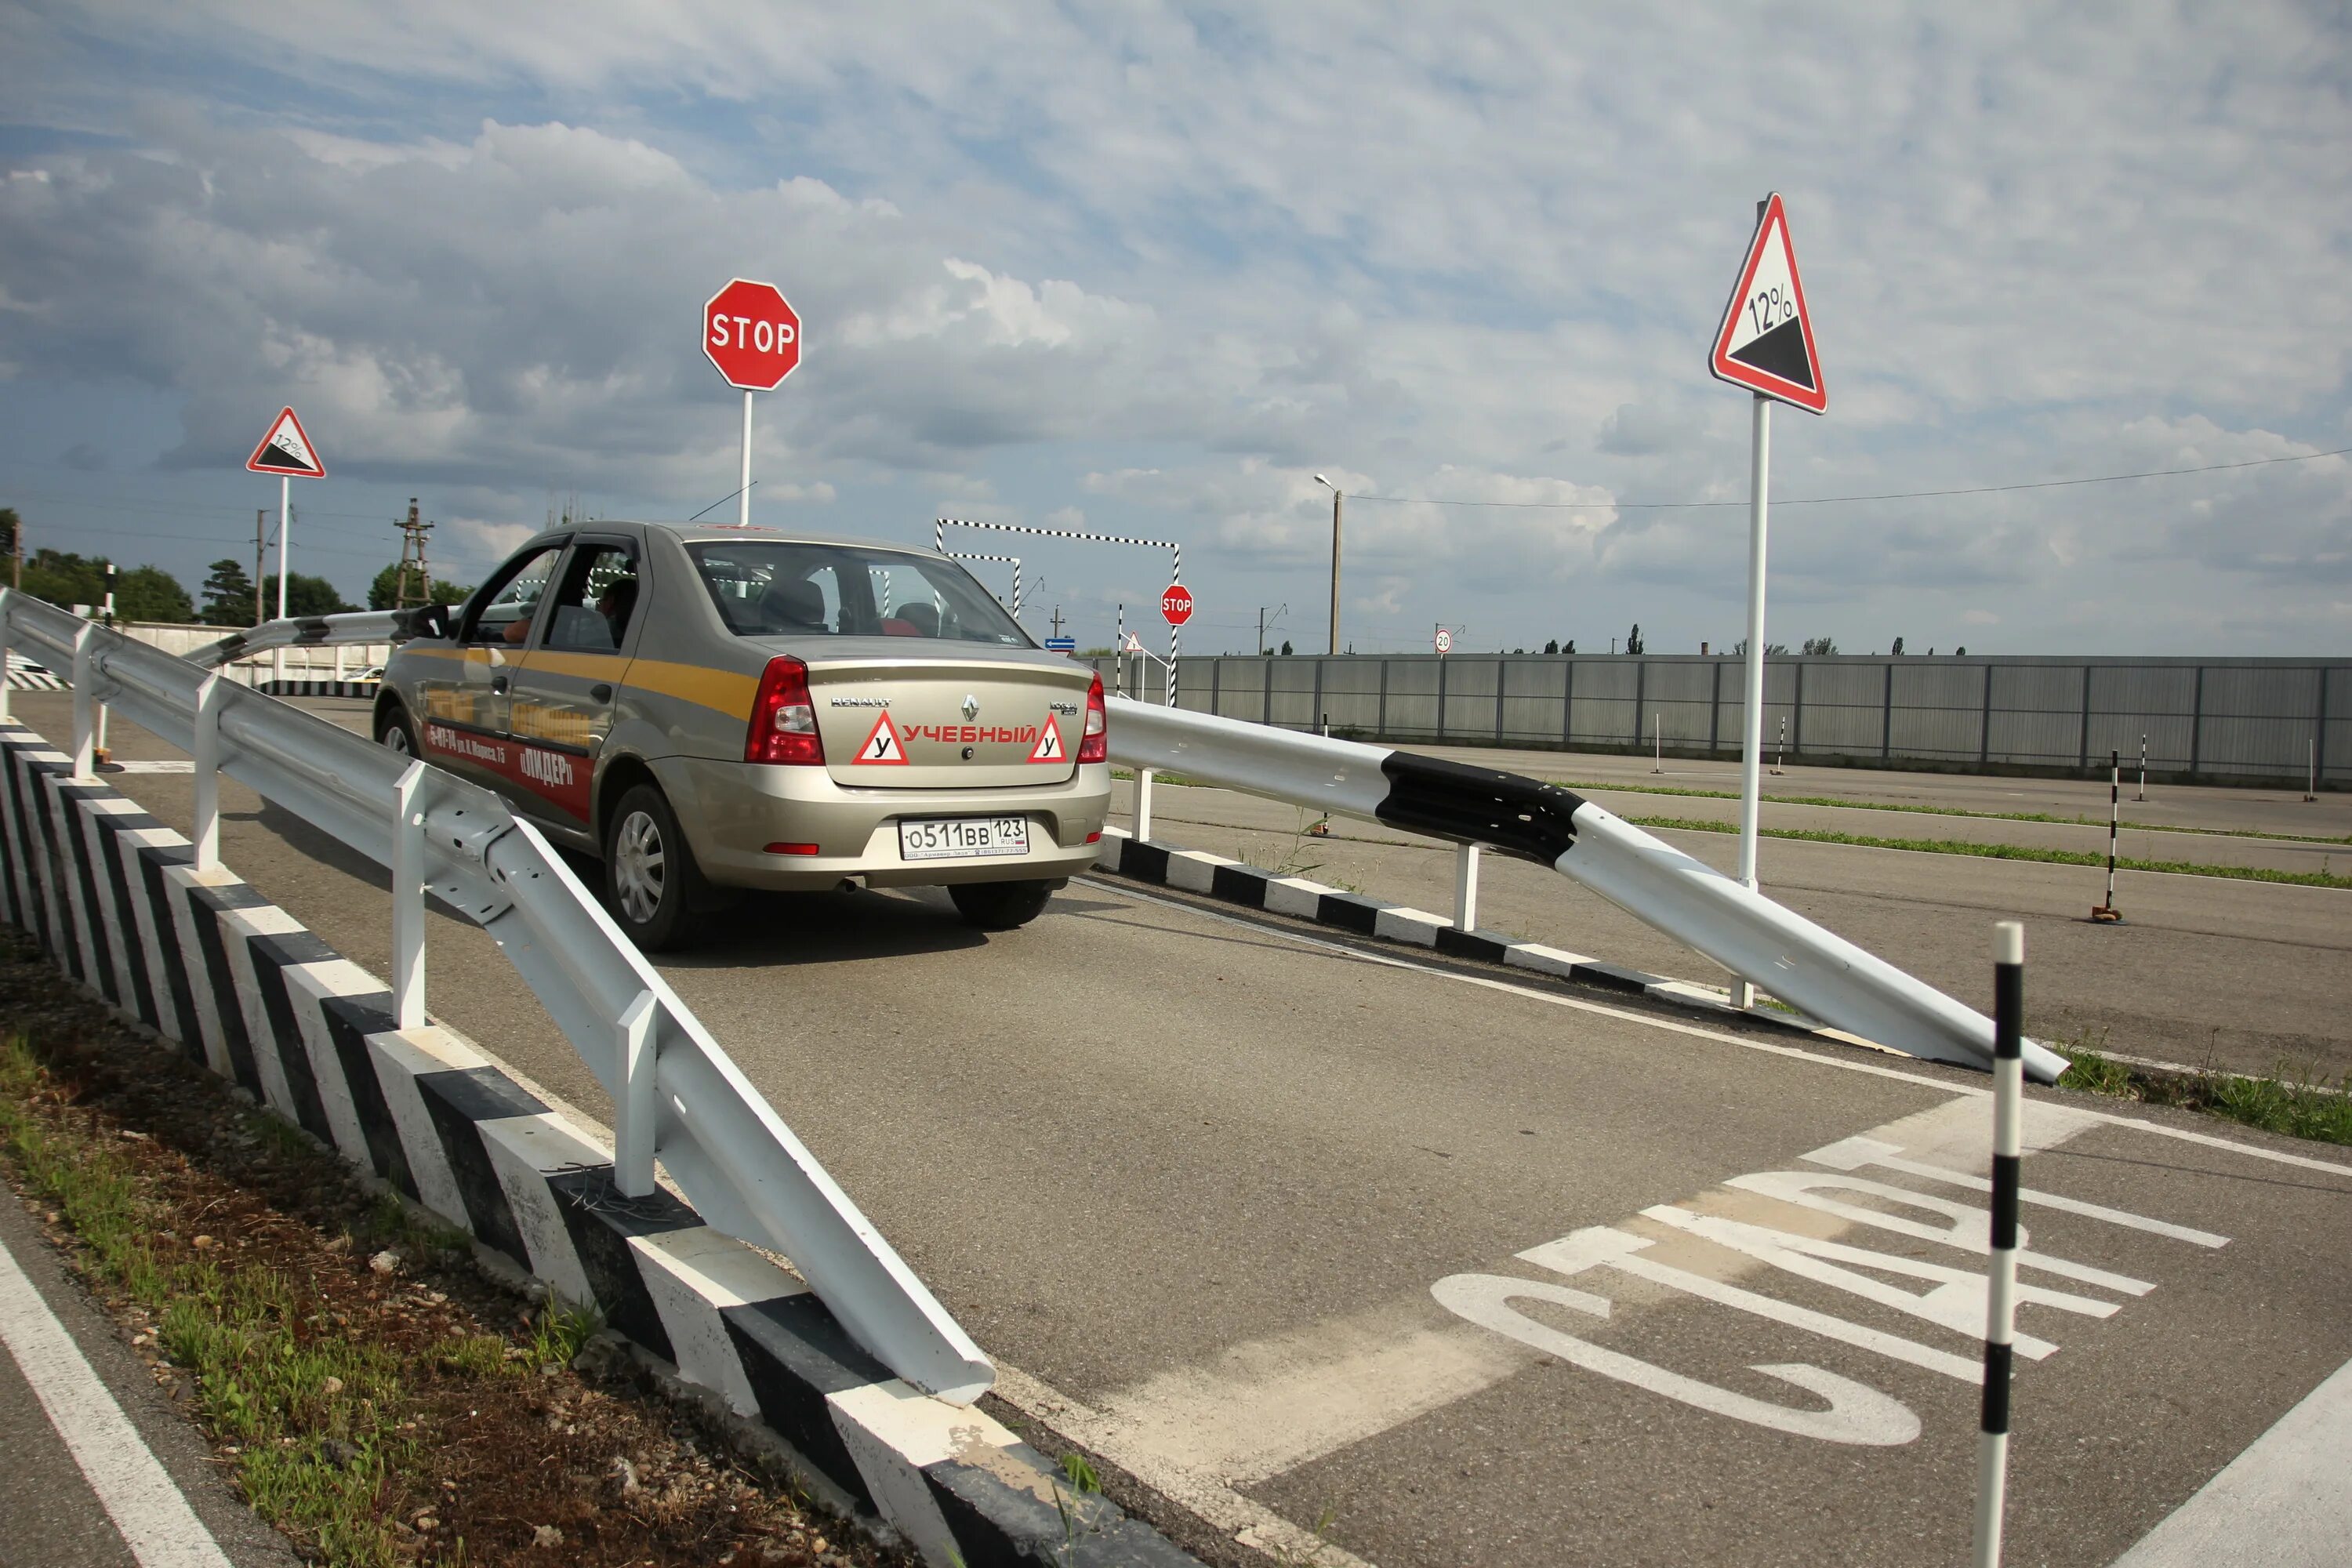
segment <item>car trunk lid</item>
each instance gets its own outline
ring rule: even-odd
[[[1050,656],[1008,657],[999,649],[975,647],[968,653],[951,643],[925,642],[919,651],[904,640],[860,639],[865,647],[846,647],[813,657],[802,644],[829,775],[845,786],[883,788],[994,788],[1064,782],[1073,775],[1093,671],[1087,667]]]

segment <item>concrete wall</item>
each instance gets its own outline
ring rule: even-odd
[[[2144,735],[2151,773],[2228,782],[2302,783],[2315,760],[2323,784],[2352,787],[2352,659],[1842,656],[1774,658],[1766,665],[1765,726],[1768,749],[1785,733],[1789,754],[1811,761],[1992,771],[2092,772],[2115,750],[2136,765]],[[1741,741],[1742,665],[1735,656],[1192,657],[1179,660],[1179,706],[1286,728],[1310,729],[1326,714],[1334,731],[1382,741],[1629,750],[1651,747],[1655,733],[1669,752],[1737,757]],[[1158,702],[1163,678],[1158,667],[1130,655],[1124,673],[1127,694]],[[1115,680],[1117,660],[1098,660],[1108,683]]]

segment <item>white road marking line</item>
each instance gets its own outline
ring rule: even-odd
[[[1991,1090],[1902,1069],[1827,1057],[1817,1052],[1728,1033],[1371,952],[1294,932],[1265,921],[1250,920],[1087,877],[1073,879],[1092,889],[1276,937],[1295,944],[1392,968],[1408,970],[1555,1005],[1846,1071],[1919,1084],[1961,1097],[1989,1098]],[[2352,1177],[2352,1166],[2241,1142],[2183,1128],[2177,1128],[2105,1111],[2069,1107],[2070,1112],[2102,1123],[2198,1143],[2252,1158]]]
[[[1856,1136],[1800,1156],[1804,1160],[1843,1171],[1874,1165],[1989,1194],[1992,1184],[1986,1178],[1903,1157],[1901,1146]],[[2230,1237],[2038,1190],[2021,1187],[2019,1196],[2022,1202],[2082,1215],[2211,1248],[2227,1246]]]
[[[1230,1485],[1246,1485],[1290,1470],[1504,1381],[1537,1359],[1525,1350],[1433,1313],[1428,1300],[1416,1295],[1274,1336],[1229,1346],[1199,1363],[1178,1367],[1101,1397],[1099,1414],[1125,1428],[1124,1443]]]
[[[124,1542],[142,1568],[232,1568],[215,1541],[6,1247],[0,1243],[0,1335]]]
[[[2113,1568],[2200,1568],[2221,1562],[2279,1568],[2346,1560],[2346,1520],[2352,1519],[2352,1468],[2345,1459],[2352,1450],[2352,1362],[2331,1375],[2116,1563]]]
[[[1286,1561],[1316,1563],[1324,1568],[1374,1568],[1370,1563],[1318,1537],[1211,1477],[1129,1442],[1126,1425],[1000,1362],[993,1392],[1018,1410],[1106,1459],[1240,1542],[1270,1555],[1286,1554]]]

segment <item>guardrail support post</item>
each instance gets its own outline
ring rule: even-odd
[[[0,722],[9,722],[11,719],[8,692],[7,671],[12,590],[0,586]]]
[[[1464,844],[1456,847],[1455,927],[1467,933],[1477,929],[1477,910],[1480,845]]]
[[[95,623],[84,622],[76,632],[73,644],[73,724],[74,728],[73,778],[83,781],[94,776],[95,710],[92,689],[95,679],[93,641],[96,629]]]
[[[653,1033],[656,998],[651,991],[642,991],[623,1012],[616,1028],[623,1091],[617,1101],[614,1143],[614,1182],[623,1197],[650,1197],[655,1189],[656,1125],[657,1111],[657,1053]]]
[[[1151,820],[1151,792],[1154,771],[1145,767],[1137,771],[1135,784],[1134,811],[1134,837],[1138,842],[1148,842],[1150,837]]]
[[[426,770],[422,760],[411,763],[395,784],[391,874],[393,910],[393,992],[396,1027],[404,1031],[425,1026],[425,931],[424,820],[415,799]]]
[[[222,676],[216,671],[206,676],[198,688],[191,745],[194,790],[194,868],[201,873],[218,869],[220,742],[218,725],[219,711],[226,695]]]

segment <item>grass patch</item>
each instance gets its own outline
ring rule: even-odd
[[[1874,802],[1835,797],[1767,795],[1759,795],[1763,803],[1916,814],[1967,818],[2079,826],[2104,826],[2105,821],[2084,816],[2063,816],[2045,813],[2000,812],[1924,805]],[[2352,836],[2314,836],[2251,830],[2206,828],[2125,821],[2121,826],[2134,831],[2247,838],[2330,845],[2352,845]],[[1738,792],[1698,788],[1623,784],[1602,781],[1551,780],[1570,789],[1723,800],[1740,800]]]
[[[2341,1145],[2352,1145],[2352,1074],[2332,1087],[2281,1064],[2276,1077],[2260,1078],[2200,1069],[2191,1073],[2144,1069],[2114,1060],[2088,1047],[2059,1047],[2070,1058],[2070,1067],[2059,1080],[2059,1087],[2078,1091],[2200,1111],[2282,1135]]]
[[[2096,852],[1945,839],[1902,838],[1810,829],[1759,828],[1761,837],[2010,860],[2083,866],[2105,866],[2105,855]],[[2335,889],[2352,889],[2352,877],[2326,873],[2117,857],[2117,868]],[[1738,824],[1675,817],[1640,816],[1622,818],[1635,826],[1737,835]]]
[[[277,1269],[158,1249],[170,1220],[121,1155],[91,1138],[47,1125],[26,1106],[49,1083],[22,1035],[0,1042],[0,1140],[31,1191],[53,1205],[82,1240],[95,1272],[155,1316],[157,1343],[172,1361],[195,1374],[197,1411],[215,1432],[237,1445],[237,1480],[250,1501],[266,1517],[315,1542],[326,1563],[375,1567],[394,1563],[396,1540],[380,1505],[393,1469],[408,1458],[411,1445],[396,1429],[402,1390],[392,1356],[343,1337],[300,1283]]]

